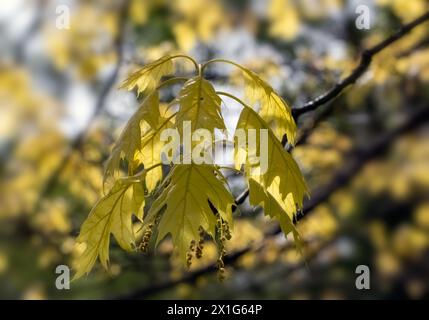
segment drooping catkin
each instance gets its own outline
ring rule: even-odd
[[[231,237],[231,232],[229,226],[229,224],[225,221],[223,221],[223,223],[224,233],[227,240],[230,240],[232,236]]]
[[[225,267],[224,262],[223,260],[226,254],[225,245],[225,243],[227,239],[226,231],[227,227],[227,223],[221,218],[219,214],[217,214],[217,228],[218,238],[219,252],[219,256],[217,262],[218,274],[217,272],[218,280],[222,282],[225,278]]]
[[[200,259],[202,256],[202,252],[204,245],[204,241],[205,233],[203,228],[201,226],[199,229],[199,240],[196,248],[196,252],[195,254],[197,259]]]
[[[148,224],[142,238],[142,240],[139,247],[142,252],[145,253],[146,253],[148,248],[150,239],[152,235],[154,224],[152,223],[150,224]]]
[[[220,256],[217,261],[217,270],[218,268],[217,276],[219,281],[221,281],[225,280],[225,267],[223,259],[223,256]]]
[[[186,263],[188,268],[190,267],[192,263],[192,259],[194,255],[194,252],[196,248],[196,245],[195,240],[192,240],[190,244],[189,249],[187,253],[187,257]]]

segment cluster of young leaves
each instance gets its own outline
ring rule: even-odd
[[[168,128],[177,129],[181,136],[184,121],[191,121],[192,131],[202,128],[210,130],[226,128],[221,110],[222,96],[237,100],[243,106],[236,129],[268,131],[268,169],[263,173],[249,158],[254,152],[249,144],[235,149],[235,170],[243,170],[249,188],[251,205],[263,207],[266,215],[278,221],[285,234],[292,232],[297,241],[298,235],[293,223],[293,215],[301,208],[307,188],[298,166],[292,157],[284,148],[281,142],[285,136],[290,144],[295,144],[296,126],[289,106],[271,87],[255,73],[231,61],[216,59],[201,65],[189,56],[177,55],[162,57],[130,75],[121,87],[147,96],[129,121],[115,145],[106,166],[105,181],[113,181],[113,187],[97,202],[82,226],[77,242],[85,247],[77,262],[76,279],[90,272],[98,257],[104,267],[108,267],[110,234],[124,250],[146,249],[153,232],[156,245],[170,233],[175,250],[185,264],[189,265],[194,256],[200,257],[203,249],[202,244],[205,238],[211,238],[217,245],[219,253],[218,267],[223,268],[222,258],[225,254],[224,243],[231,238],[233,227],[233,214],[235,202],[219,166],[215,164],[197,164],[193,162],[182,164],[162,165],[164,156],[173,161],[173,155],[160,154],[165,143],[160,138],[162,130]],[[238,68],[243,73],[245,94],[248,103],[228,93],[216,91],[212,84],[204,78],[204,69],[212,63],[228,63]],[[181,81],[186,81],[178,95],[167,107],[174,112],[160,112],[159,89]],[[178,58],[190,61],[195,65],[196,75],[190,79],[173,77],[161,82],[164,76],[174,74],[175,62]],[[143,236],[138,245],[132,222],[137,220],[142,224]],[[180,155],[183,146],[178,145],[175,153]],[[122,168],[128,169],[128,175],[121,175]],[[212,140],[204,142],[211,144],[216,142]]]

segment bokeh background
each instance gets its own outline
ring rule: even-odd
[[[276,226],[266,222],[261,210],[241,205],[233,239],[228,243],[228,252],[233,254],[247,247],[246,252],[228,263],[226,281],[220,283],[210,267],[216,260],[216,249],[207,242],[203,259],[191,266],[191,274],[181,269],[176,258],[170,256],[171,244],[165,240],[156,252],[127,254],[112,244],[110,269],[107,273],[98,265],[89,276],[72,283],[70,290],[57,290],[55,286],[55,267],[60,264],[70,265],[75,252],[74,240],[81,224],[101,193],[103,165],[114,141],[138,104],[134,93],[116,89],[120,82],[135,68],[169,53],[188,53],[201,62],[213,58],[227,58],[247,66],[260,74],[294,106],[298,107],[328,90],[358,64],[361,50],[375,44],[429,9],[428,0],[385,0],[365,1],[325,0],[240,0],[236,1],[206,0],[98,0],[11,0],[0,3],[0,298],[19,299],[133,298],[226,299],[336,299],[429,298],[429,126],[420,126],[411,132],[394,136],[387,151],[363,165],[350,180],[299,222],[298,226],[305,244],[303,258],[283,235],[266,236]],[[328,186],[337,172],[360,157],[357,151],[367,147],[417,109],[429,105],[429,24],[425,23],[377,55],[368,71],[332,103],[300,118],[299,129],[307,134],[305,141],[293,151],[313,194]],[[235,76],[228,67],[211,68],[209,76],[214,83],[235,92],[236,87],[225,83]],[[357,290],[355,268],[361,264],[368,265],[371,271],[371,290]],[[355,25],[357,5],[366,4],[370,10],[370,30],[358,30]],[[55,24],[63,7],[70,9],[70,29],[58,29]],[[230,174],[229,179],[236,196],[245,188],[240,176]]]

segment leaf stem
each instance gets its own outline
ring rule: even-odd
[[[155,89],[158,90],[164,87],[178,82],[190,80],[188,78],[184,77],[174,77],[165,81],[158,85],[159,86]]]
[[[204,72],[205,68],[209,65],[213,63],[226,63],[234,66],[242,70],[244,70],[244,67],[232,61],[225,59],[213,59],[204,63],[201,68],[201,71]]]
[[[143,169],[142,170],[135,174],[131,176],[128,176],[120,178],[120,180],[130,182],[140,182],[142,177],[142,176],[151,170],[160,166],[162,166],[163,163],[159,163]]]
[[[191,57],[187,55],[179,54],[177,55],[175,55],[171,56],[171,59],[179,58],[183,58],[187,59],[192,62],[195,67],[196,72],[197,71],[199,70],[199,66],[195,59],[194,59]]]

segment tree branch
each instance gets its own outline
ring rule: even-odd
[[[429,45],[429,37],[427,37],[422,39],[409,48],[401,52],[397,55],[397,58],[402,58],[412,54],[419,50],[424,49],[426,49]]]
[[[416,27],[429,20],[429,12],[427,12],[413,21],[403,26],[394,34],[372,47],[363,51],[361,55],[360,62],[356,68],[349,75],[339,82],[331,89],[313,100],[306,103],[301,107],[292,109],[292,113],[295,119],[298,119],[301,115],[314,110],[332,100],[342,93],[345,88],[355,83],[358,78],[360,78],[369,67],[374,56],[410,32]]]

